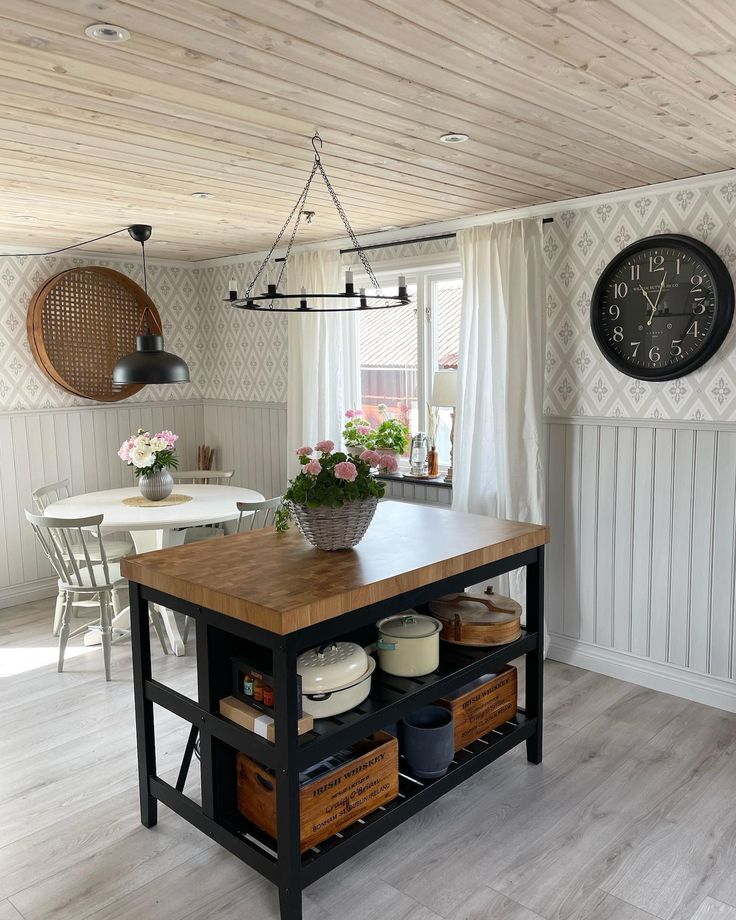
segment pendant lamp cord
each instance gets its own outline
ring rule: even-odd
[[[74,244],[45,252],[17,253],[0,253],[0,258],[22,258],[34,256],[45,256],[54,255],[97,242],[127,231],[127,226],[100,236]]]
[[[137,334],[138,335],[151,333],[151,324],[150,320],[154,318],[148,302],[147,279],[147,270],[145,246],[145,240],[140,240],[142,255],[143,278],[144,284],[144,291],[146,295],[146,303],[140,319]]]

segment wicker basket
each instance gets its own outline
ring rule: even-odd
[[[318,507],[312,508],[290,502],[289,507],[304,537],[318,549],[331,551],[349,548],[358,544],[365,534],[374,516],[378,501],[375,496],[364,500],[349,502],[339,508]]]

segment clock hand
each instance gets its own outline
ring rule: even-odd
[[[656,300],[652,308],[652,312],[647,322],[650,327],[656,312],[657,308],[666,280],[667,274],[666,271],[663,276],[657,296]]]
[[[647,325],[651,325],[651,321],[656,310],[656,305],[652,303],[652,302],[648,294],[640,284],[639,288],[642,293],[647,301],[652,311],[648,320]]]
[[[657,308],[666,280],[667,276],[667,272],[665,272],[659,289],[655,303],[655,309]]]

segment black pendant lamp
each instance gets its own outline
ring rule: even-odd
[[[147,306],[141,317],[141,321],[136,340],[136,351],[120,359],[115,365],[113,371],[113,386],[120,387],[132,384],[151,384],[186,383],[190,381],[189,368],[185,361],[177,355],[164,351],[164,342],[161,328],[151,329],[153,316]],[[145,249],[145,242],[150,238],[152,230],[151,225],[131,225],[128,229],[131,238],[141,244],[143,264],[144,288],[147,295],[147,279]]]

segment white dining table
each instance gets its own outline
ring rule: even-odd
[[[183,544],[187,528],[236,521],[240,515],[235,503],[239,501],[252,502],[264,500],[264,495],[251,489],[225,485],[185,484],[175,485],[174,493],[191,496],[191,501],[179,504],[138,507],[124,504],[124,499],[141,496],[137,487],[113,489],[72,496],[50,504],[44,511],[44,516],[62,518],[80,518],[100,514],[104,515],[101,527],[102,532],[130,532],[137,554]],[[159,606],[172,650],[178,656],[185,654],[185,646],[174,612]],[[129,611],[127,607],[112,621],[115,629],[129,629]]]

